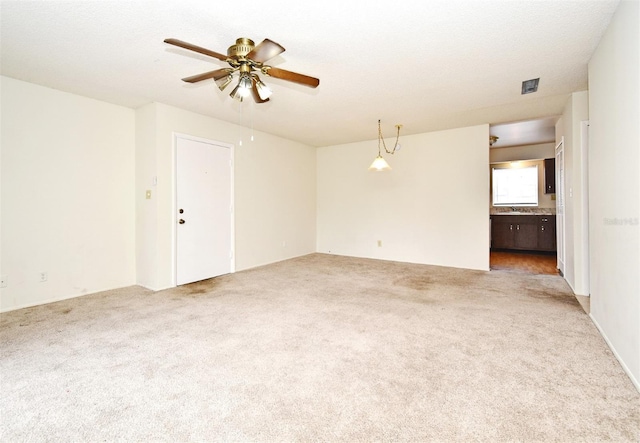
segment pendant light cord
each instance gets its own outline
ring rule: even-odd
[[[390,152],[386,146],[386,144],[382,135],[381,128],[381,120],[378,120],[378,155],[381,156],[381,145],[383,146],[386,153],[393,155],[396,151],[398,147],[399,135],[402,125],[396,125],[397,131],[396,139],[394,147]]]

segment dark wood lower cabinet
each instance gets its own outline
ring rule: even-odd
[[[538,243],[538,249],[546,251],[556,251],[556,216],[540,216],[539,224]]]
[[[491,247],[497,249],[510,249],[513,247],[514,241],[513,225],[509,223],[500,223],[493,221],[492,217],[491,228]]]
[[[555,215],[493,215],[491,218],[491,247],[494,249],[508,249],[542,251],[556,251]]]
[[[516,224],[514,238],[514,249],[534,250],[538,249],[538,226],[535,219],[531,220],[521,221]]]

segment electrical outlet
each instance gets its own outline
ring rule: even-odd
[[[382,240],[378,240],[377,242],[377,246],[380,247],[382,247]]]
[[[4,288],[7,287],[8,283],[8,278],[6,275],[2,275],[1,277],[0,275],[0,287]]]
[[[283,248],[286,247],[286,241],[282,241],[282,246]]]
[[[42,282],[46,282],[48,279],[48,273],[46,272],[40,272],[40,277],[39,281]]]

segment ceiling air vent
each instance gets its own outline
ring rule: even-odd
[[[537,79],[533,79],[527,80],[522,82],[522,90],[521,94],[527,94],[532,93],[537,91],[539,82],[539,78],[535,78]]]

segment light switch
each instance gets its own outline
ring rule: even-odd
[[[147,199],[151,199],[151,190],[146,190],[146,193],[145,198]]]

